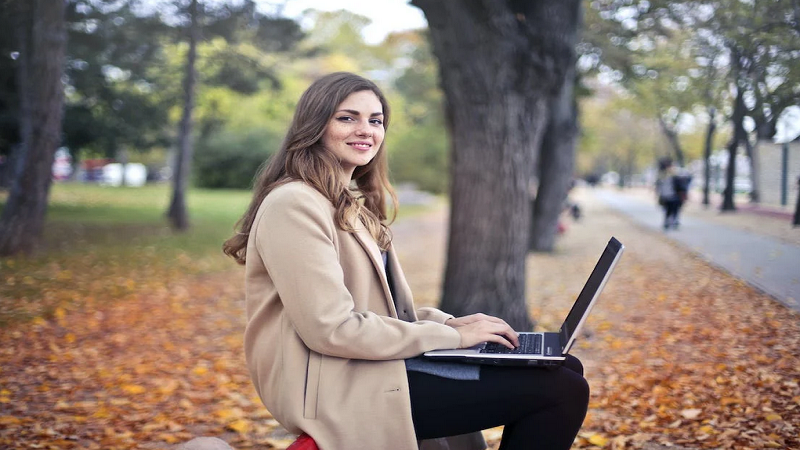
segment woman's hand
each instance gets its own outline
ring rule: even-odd
[[[519,345],[518,336],[516,332],[503,320],[499,318],[480,313],[456,318],[448,319],[445,324],[454,328],[458,331],[461,336],[460,348],[468,348],[483,342],[495,342],[512,349]]]

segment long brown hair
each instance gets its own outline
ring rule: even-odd
[[[341,181],[341,164],[337,157],[322,147],[321,141],[329,121],[339,105],[351,94],[362,91],[372,91],[379,99],[383,109],[383,128],[388,129],[390,111],[385,96],[373,82],[352,73],[336,72],[325,76],[312,83],[300,98],[287,134],[278,152],[274,154],[258,174],[253,190],[253,198],[247,210],[235,225],[236,233],[223,244],[223,252],[241,264],[245,263],[248,238],[258,209],[265,197],[276,187],[291,181],[300,180],[313,187],[329,200],[336,209],[335,221],[339,228],[349,232],[353,231],[351,220],[355,217],[361,220],[383,250],[387,250],[391,242],[391,234],[388,228],[389,220],[387,214],[386,202],[388,193],[396,212],[398,203],[388,178],[388,161],[384,141],[373,159],[367,165],[356,167],[352,177],[358,189],[355,193]]]

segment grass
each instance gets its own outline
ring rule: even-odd
[[[210,272],[232,271],[232,278],[237,276],[237,265],[221,252],[221,244],[232,234],[234,225],[249,204],[251,192],[242,190],[219,190],[191,189],[187,196],[191,228],[185,232],[176,232],[169,227],[165,213],[171,197],[170,185],[150,185],[140,188],[119,188],[73,183],[56,183],[51,191],[43,244],[33,255],[0,259],[0,326],[41,317],[49,318],[61,307],[79,307],[88,303],[135,298],[157,289],[170,289],[180,280],[199,277]],[[397,220],[424,212],[428,208],[415,206],[401,209]],[[0,207],[4,204],[7,193],[0,192]]]
[[[195,189],[189,191],[187,197],[191,227],[187,232],[175,232],[169,227],[165,214],[171,193],[168,185],[151,185],[140,188],[115,188],[81,184],[65,183],[54,185],[51,192],[42,246],[32,255],[0,259],[0,325],[43,317],[48,318],[60,307],[81,305],[143,295],[154,289],[168,289],[176,281],[208,273],[235,269],[236,265],[221,253],[221,243],[231,235],[234,224],[251,200],[248,191],[218,191]]]

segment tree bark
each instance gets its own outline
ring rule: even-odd
[[[195,102],[195,92],[197,80],[196,68],[197,50],[197,43],[199,39],[199,11],[198,0],[192,0],[189,6],[190,23],[189,32],[189,46],[185,68],[184,89],[184,106],[179,128],[178,139],[179,145],[176,153],[175,166],[173,173],[173,195],[167,214],[174,229],[179,230],[185,230],[189,228],[189,221],[186,203],[186,195],[190,174],[190,168],[193,151],[192,135],[193,113]]]
[[[729,158],[726,173],[726,186],[723,195],[723,202],[721,207],[721,211],[736,211],[734,200],[736,168],[736,158],[739,143],[746,138],[743,126],[743,122],[745,110],[745,106],[743,97],[744,89],[737,83],[736,87],[737,91],[733,114],[731,118],[734,132],[728,147]]]
[[[677,166],[683,167],[685,162],[684,154],[678,138],[677,132],[665,122],[663,118],[659,113],[658,120],[661,128],[668,140],[675,154]]]
[[[751,190],[749,194],[751,203],[758,203],[760,200],[760,170],[759,147],[758,137],[756,138],[756,142],[754,145],[750,140],[745,131],[743,137],[747,156],[750,160],[750,170]]]
[[[63,91],[62,78],[66,47],[65,0],[17,0],[13,4],[16,8],[18,47],[20,51],[18,71],[18,86],[20,94],[20,128],[21,146],[14,160],[13,177],[10,193],[0,219],[0,255],[32,252],[41,240],[52,177],[52,169],[55,153],[61,141],[61,131],[63,111]]]
[[[539,176],[539,184],[533,208],[533,213],[530,250],[540,252],[552,252],[557,232],[559,218],[562,213],[572,179],[575,160],[575,148],[577,133],[577,106],[574,95],[574,68],[572,68],[565,79],[559,95],[551,103],[550,118],[540,151],[538,168]],[[577,22],[574,34],[577,38]]]
[[[715,108],[711,107],[709,110],[709,122],[706,135],[704,149],[704,174],[703,197],[702,204],[708,206],[710,203],[710,178],[711,174],[710,159],[713,143],[713,138],[716,128],[715,118],[716,112]]]
[[[434,52],[439,61],[440,81],[445,95],[448,126],[452,136],[451,203],[448,257],[443,289],[442,308],[456,315],[482,312],[504,318],[515,330],[529,330],[532,326],[525,299],[525,266],[531,218],[529,192],[536,156],[547,120],[547,104],[564,79],[571,49],[563,42],[561,26],[565,18],[558,15],[562,10],[558,3],[543,0],[530,2],[483,0],[444,2],[436,0],[412,0],[413,4],[421,8],[427,17]]]
[[[798,177],[797,181],[798,193],[796,201],[796,206],[793,218],[793,226],[800,226],[800,177]]]

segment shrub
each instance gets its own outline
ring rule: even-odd
[[[195,183],[198,187],[207,188],[249,189],[259,168],[270,155],[276,151],[280,144],[280,138],[273,133],[262,129],[253,129],[243,133],[236,133],[225,131],[215,135],[203,142],[198,142],[195,153],[193,170]]]

